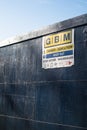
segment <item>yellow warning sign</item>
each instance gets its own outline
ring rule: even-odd
[[[44,48],[52,47],[57,45],[69,43],[72,43],[72,30],[68,30],[68,31],[58,33],[44,37]]]
[[[74,44],[66,44],[68,45],[64,45],[55,47],[53,47],[45,49],[45,54],[49,54],[53,53],[66,51],[69,50],[73,50],[74,46]]]

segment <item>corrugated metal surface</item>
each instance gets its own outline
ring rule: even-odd
[[[7,46],[0,47],[0,129],[3,130],[20,130],[18,129],[25,130],[82,130],[87,129],[87,14],[79,17],[59,23],[47,28],[42,31],[44,35],[41,35],[39,31],[35,32],[36,37],[21,39],[24,41],[17,41],[18,43]],[[75,59],[75,65],[71,67],[64,68],[50,69],[42,69],[42,42],[43,36],[52,33],[68,29],[69,27],[74,29]],[[61,25],[61,27],[57,28],[57,25]],[[5,46],[5,40],[3,44]],[[34,31],[31,35],[33,36]]]

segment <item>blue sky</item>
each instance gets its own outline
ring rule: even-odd
[[[73,17],[87,13],[87,0],[0,0],[0,40],[3,40],[13,36],[23,34],[31,31],[37,29],[41,28],[45,26],[71,18],[73,18]]]

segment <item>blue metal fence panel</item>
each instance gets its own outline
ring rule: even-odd
[[[20,130],[18,129],[25,130],[82,130],[87,129],[87,39],[87,34],[86,30],[87,26],[87,22],[84,24],[79,26],[79,21],[77,21],[78,26],[74,27],[74,26],[70,29],[74,28],[74,40],[75,48],[74,53],[75,63],[73,66],[69,67],[50,69],[42,69],[42,44],[43,36],[38,36],[40,37],[30,39],[22,42],[6,46],[0,48],[0,129],[3,130]],[[70,23],[72,24],[70,20],[67,23],[66,31],[68,26],[67,24]],[[76,20],[74,17],[73,22]],[[85,19],[87,19],[85,15]]]

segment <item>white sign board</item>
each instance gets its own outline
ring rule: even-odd
[[[42,48],[42,68],[46,69],[50,68],[54,68],[69,67],[73,65],[74,65],[74,29],[71,29],[69,30],[57,33],[50,35],[46,35],[48,36],[43,37]]]

